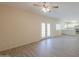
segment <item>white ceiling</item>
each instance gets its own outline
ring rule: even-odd
[[[19,7],[24,9],[29,10],[35,13],[36,13],[47,16],[52,17],[54,17],[62,19],[62,18],[67,19],[73,19],[71,18],[76,19],[78,20],[79,18],[79,2],[51,2],[50,4],[52,7],[55,3],[56,4],[60,7],[57,9],[52,10],[52,12],[50,13],[45,13],[40,10],[42,9],[34,6],[33,7],[34,2],[18,2],[14,3],[16,2],[12,3],[14,2],[10,3],[12,2],[4,3],[1,2],[0,4],[6,4],[7,5]],[[40,4],[39,2],[38,4]]]

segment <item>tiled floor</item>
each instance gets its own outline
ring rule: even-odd
[[[66,36],[55,37],[51,39],[42,40],[42,41],[34,43],[20,47],[8,50],[0,53],[0,55],[7,55],[13,57],[79,57],[79,36],[68,36],[64,35]]]

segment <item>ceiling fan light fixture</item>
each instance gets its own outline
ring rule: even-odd
[[[46,8],[42,8],[43,13],[44,12],[47,12]]]
[[[50,11],[49,7],[48,9],[47,7],[47,11]]]
[[[59,8],[58,5],[52,6],[51,7],[50,3],[42,2],[42,4],[33,4],[34,6],[41,7],[41,10],[44,12],[52,12],[52,9]]]
[[[45,12],[49,12],[51,10],[48,8],[42,8],[42,11]]]

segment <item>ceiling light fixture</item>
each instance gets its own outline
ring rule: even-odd
[[[50,10],[49,8],[42,8],[42,11],[47,12],[51,11]]]
[[[53,5],[53,7],[50,3],[44,2],[41,3],[43,4],[38,4],[40,3],[36,4],[36,3],[32,5],[39,7],[41,7],[43,12],[52,12],[52,9],[56,8],[55,9],[60,7],[57,5]]]

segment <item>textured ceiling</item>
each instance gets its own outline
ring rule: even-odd
[[[31,11],[35,13],[36,13],[47,16],[52,17],[54,17],[62,19],[64,18],[65,19],[73,19],[71,18],[76,19],[78,19],[79,17],[79,2],[50,2],[51,7],[52,6],[56,4],[60,7],[57,9],[52,9],[52,12],[50,13],[45,13],[41,11],[41,8],[33,6],[34,2],[13,2],[15,3],[11,2],[13,3],[9,2],[7,3],[0,3],[0,4],[4,4],[12,6],[14,6],[24,9]],[[40,4],[42,3],[37,3]]]

